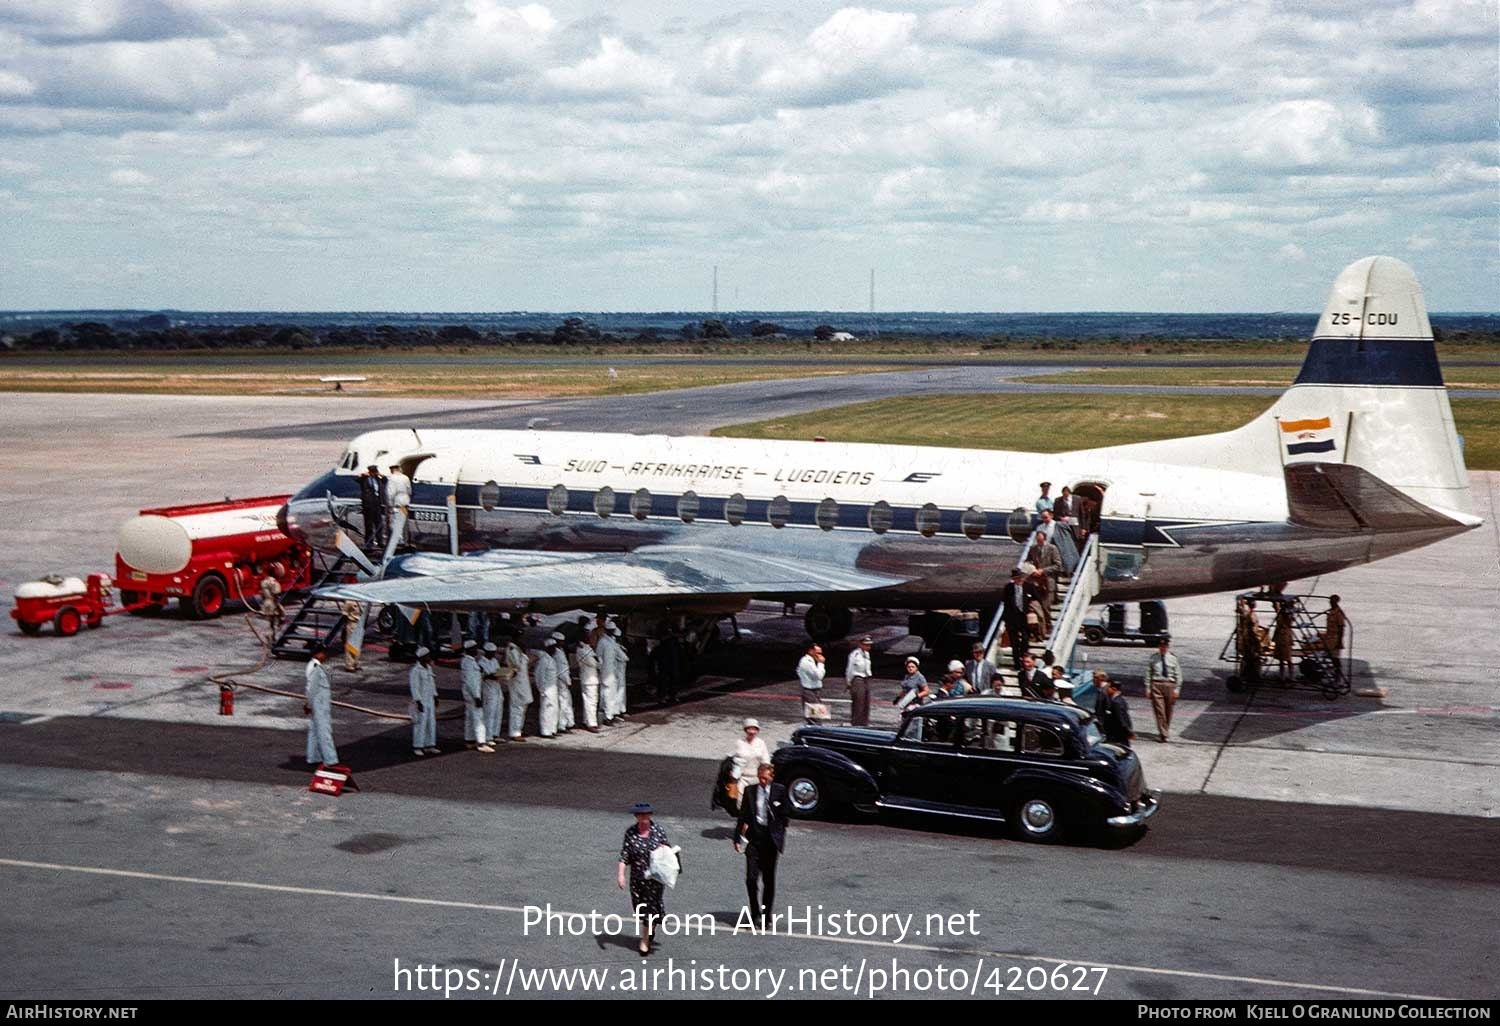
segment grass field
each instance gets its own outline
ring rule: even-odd
[[[636,365],[621,362],[612,378],[605,364],[557,365],[489,362],[456,364],[368,360],[333,361],[263,357],[205,358],[171,357],[104,361],[28,359],[0,361],[0,391],[137,394],[219,395],[245,396],[331,392],[332,386],[318,382],[321,375],[363,375],[369,381],[344,385],[347,395],[403,397],[510,398],[606,396],[740,382],[889,370],[884,365],[818,363],[721,365],[703,364],[688,356],[672,363]]]
[[[1115,385],[1242,386],[1268,386],[1285,387],[1290,385],[1296,373],[1297,367],[1245,367],[1223,368],[1123,368],[1089,369],[1056,374],[1021,376],[1016,379],[1036,383],[1106,384]],[[1444,368],[1443,376],[1448,388],[1459,391],[1466,389],[1491,389],[1500,387],[1500,364],[1484,366],[1449,366]]]
[[[893,399],[836,407],[814,413],[716,429],[714,435],[802,440],[820,436],[836,441],[1005,449],[1040,452],[1055,452],[1207,433],[1246,423],[1271,405],[1267,397],[1114,395],[954,396]],[[1471,470],[1500,470],[1500,400],[1457,398],[1451,400],[1459,432],[1466,436],[1466,462]]]

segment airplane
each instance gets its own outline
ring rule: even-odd
[[[570,432],[389,428],[354,437],[338,465],[300,490],[281,511],[283,531],[326,552],[349,546],[340,526],[358,517],[359,468],[400,464],[413,483],[406,556],[393,552],[362,581],[325,590],[333,597],[432,609],[555,612],[582,609],[712,616],[738,612],[753,598],[811,604],[806,625],[819,641],[847,635],[855,609],[993,609],[1035,521],[1029,513],[1044,479],[1096,503],[1102,577],[1093,600],[1111,602],[1241,590],[1325,574],[1425,546],[1480,527],[1420,287],[1411,268],[1390,256],[1357,260],[1338,275],[1295,382],[1260,416],[1233,431],[1052,454],[934,447]]]

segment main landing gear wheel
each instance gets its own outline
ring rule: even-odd
[[[1102,644],[1105,638],[1104,632],[1100,627],[1091,626],[1084,629],[1084,639],[1087,644],[1094,645]]]
[[[187,604],[187,610],[191,618],[199,620],[217,617],[222,611],[227,597],[225,582],[220,576],[209,574],[201,578],[197,583]]]
[[[852,628],[853,614],[851,610],[827,606],[815,605],[809,608],[804,618],[804,626],[807,633],[812,640],[821,644],[839,640],[847,636]]]

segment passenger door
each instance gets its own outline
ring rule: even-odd
[[[1021,738],[1026,726],[1014,720],[992,716],[974,716],[966,719],[958,749],[959,767],[954,779],[955,801],[974,811],[989,815],[1002,815],[1009,800],[1009,779],[1021,763]]]
[[[936,804],[950,805],[954,802],[950,781],[960,770],[955,740],[961,717],[923,710],[908,718],[890,754],[881,784],[882,797],[918,807]]]

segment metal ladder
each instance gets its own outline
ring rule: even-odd
[[[337,600],[317,597],[317,590],[355,574],[360,568],[352,558],[341,555],[330,563],[324,558],[324,569],[308,589],[307,596],[273,641],[270,652],[278,659],[306,659],[315,651],[332,643],[345,630],[345,621]]]
[[[1030,641],[1027,650],[1040,664],[1043,653],[1052,650],[1056,664],[1068,667],[1083,618],[1099,591],[1099,575],[1097,535],[1091,535],[1071,572],[1060,575],[1049,612],[1052,628],[1046,641]],[[1022,697],[1018,673],[1010,666],[1010,648],[1001,648],[1002,610],[997,608],[983,638],[986,658],[996,667],[1002,696]],[[1019,566],[1027,561],[1033,543],[1030,537],[1022,548],[1015,565]],[[1054,524],[1048,532],[1049,540],[1055,537],[1058,525]]]

